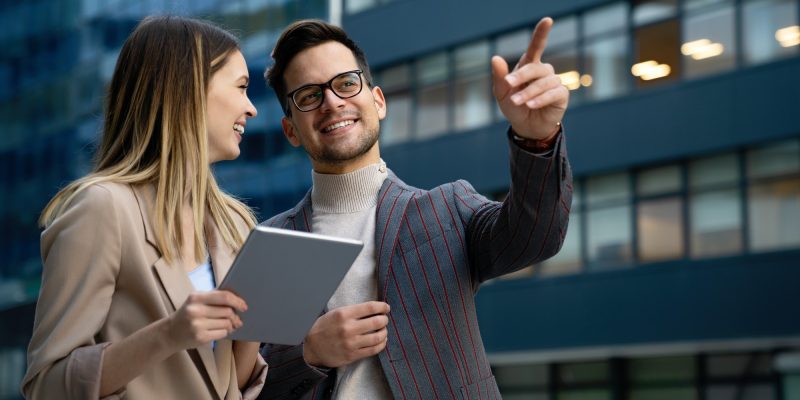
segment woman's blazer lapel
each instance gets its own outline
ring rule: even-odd
[[[167,307],[170,313],[174,312],[182,306],[194,288],[187,273],[181,265],[169,265],[163,257],[159,257],[152,266],[169,300]],[[230,379],[230,358],[231,346],[230,341],[219,341],[227,344],[221,344],[223,348],[218,348],[217,352],[226,353],[216,357],[210,343],[194,349],[198,354],[202,364],[202,368],[211,382],[220,398],[224,398]],[[151,214],[155,201],[155,191],[152,185],[133,186],[139,206],[147,242],[154,247],[160,255],[151,221]],[[218,368],[218,361],[220,357],[224,359],[219,361],[227,361],[222,370]],[[212,252],[212,262],[217,261],[221,263],[227,260],[224,256],[218,260],[214,259],[214,252]],[[214,270],[216,279],[220,279],[218,272],[220,268],[216,267],[217,263]],[[225,268],[230,265],[229,260]],[[193,350],[189,349],[190,355]],[[191,358],[196,360],[195,355]]]

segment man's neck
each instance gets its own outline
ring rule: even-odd
[[[349,173],[360,169],[370,165],[379,163],[381,160],[377,141],[372,149],[358,157],[337,163],[328,163],[311,160],[314,172],[321,174],[333,174],[337,175]]]

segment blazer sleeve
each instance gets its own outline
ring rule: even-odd
[[[37,304],[33,332],[27,355],[28,369],[21,385],[22,393],[29,399],[63,398],[68,399],[99,399],[100,380],[104,350],[109,343],[97,343],[96,336],[105,321],[113,296],[122,253],[120,224],[111,193],[103,186],[93,185],[78,195],[68,209],[43,232],[41,239],[41,249],[43,264],[41,288]],[[105,398],[119,398],[124,395],[121,391]]]
[[[477,193],[468,183],[462,181],[455,188],[456,199],[455,203],[466,224],[466,236],[470,267],[475,291],[481,282],[518,270],[551,257],[560,250],[567,230],[572,193],[572,175],[566,152],[565,138],[562,131],[551,155],[537,155],[524,150],[509,139],[511,187],[508,194],[503,202],[488,201]]]
[[[290,346],[266,344],[261,352],[270,367],[265,384],[258,399],[291,399],[310,398],[311,390],[332,374],[336,369],[321,369],[313,367],[306,363],[303,357],[303,345]]]

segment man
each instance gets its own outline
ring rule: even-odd
[[[553,21],[547,17],[538,24],[529,47],[511,74],[503,58],[492,57],[493,89],[500,108],[511,124],[508,134],[510,150],[512,184],[508,198],[503,203],[488,201],[462,179],[427,191],[408,186],[388,170],[381,159],[378,146],[379,122],[386,116],[386,103],[380,87],[374,87],[364,53],[341,29],[320,21],[299,21],[285,29],[272,54],[275,62],[265,75],[284,108],[283,132],[293,146],[303,146],[312,161],[313,187],[296,207],[266,221],[265,225],[359,239],[366,245],[301,346],[266,345],[263,352],[271,368],[261,398],[317,398],[368,399],[401,398],[500,398],[485,352],[476,319],[474,296],[481,282],[519,269],[556,254],[566,232],[571,194],[571,175],[560,125],[568,102],[568,93],[549,65],[540,62]]]

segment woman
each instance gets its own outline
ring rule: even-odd
[[[247,309],[243,300],[229,292],[212,290],[221,280],[256,219],[249,208],[219,189],[209,167],[212,162],[237,158],[246,120],[257,114],[246,94],[249,73],[234,36],[206,22],[176,17],[150,17],[141,22],[122,47],[109,89],[102,140],[97,151],[93,172],[62,189],[45,208],[40,221],[45,228],[41,240],[43,275],[32,338],[28,350],[28,369],[21,388],[26,398],[226,399],[256,398],[266,375],[266,365],[258,353],[258,343],[232,342],[223,338],[243,324],[235,312]]]

